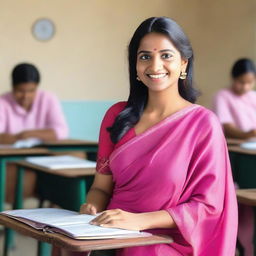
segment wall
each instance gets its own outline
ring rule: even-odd
[[[74,100],[119,100],[127,98],[128,86],[128,77],[126,55],[126,49],[130,38],[135,29],[142,20],[151,16],[167,16],[172,17],[180,23],[189,36],[195,51],[196,60],[195,65],[196,82],[203,94],[200,98],[199,103],[209,106],[213,94],[220,88],[229,84],[229,71],[234,60],[244,56],[256,58],[256,32],[255,28],[256,20],[256,2],[252,0],[219,0],[215,1],[203,0],[157,0],[133,0],[127,1],[107,0],[56,0],[52,1],[48,0],[0,0],[0,7],[0,93],[8,90],[10,85],[9,75],[12,68],[17,62],[28,61],[36,64],[42,73],[43,78],[41,86],[46,89],[54,91],[61,99]],[[57,30],[55,37],[50,42],[40,42],[34,39],[31,33],[31,27],[34,21],[41,17],[49,17],[55,22]]]

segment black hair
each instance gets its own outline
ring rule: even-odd
[[[242,59],[237,60],[234,64],[231,72],[232,78],[236,78],[246,73],[250,73],[251,72],[255,74],[256,76],[256,68],[254,62],[251,60],[246,58],[242,58]]]
[[[26,63],[19,63],[21,64],[16,65],[13,70],[12,73],[12,86],[14,87],[22,83],[26,83],[33,82],[37,84],[40,82],[40,75],[38,70],[34,65]]]
[[[137,80],[136,61],[137,63],[137,52],[141,41],[143,37],[152,32],[160,33],[169,37],[169,38],[180,53],[182,58],[188,60],[186,71],[187,75],[186,79],[183,80],[179,79],[178,84],[179,94],[185,99],[193,103],[195,102],[198,94],[196,90],[193,87],[193,81],[192,77],[193,69],[193,51],[189,40],[179,25],[172,19],[165,17],[151,17],[142,22],[135,32],[128,47],[129,72],[130,92],[126,107],[116,118],[113,125],[108,128],[112,142],[117,143],[128,130],[138,122],[148,101],[148,89],[142,82]]]

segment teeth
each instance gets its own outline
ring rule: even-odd
[[[157,78],[162,78],[166,76],[166,74],[150,75],[149,73],[149,77],[152,78],[159,79]]]

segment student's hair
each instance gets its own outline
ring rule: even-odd
[[[135,32],[128,47],[129,72],[130,92],[127,104],[125,108],[116,118],[112,127],[108,128],[112,142],[117,143],[128,130],[138,122],[148,101],[148,88],[140,81],[136,79],[137,75],[136,66],[138,48],[143,37],[152,32],[160,33],[167,36],[171,41],[180,53],[182,58],[188,60],[188,62],[186,70],[187,76],[185,80],[179,79],[178,86],[179,94],[185,99],[193,103],[195,102],[198,95],[198,93],[193,87],[193,51],[189,40],[179,25],[172,19],[165,17],[151,17],[142,22]]]
[[[38,70],[34,65],[26,63],[21,63],[17,65],[16,65],[13,70],[12,73],[12,86],[15,87],[20,84],[22,83],[26,83],[33,82],[37,84],[40,82],[40,75]]]
[[[242,59],[237,60],[234,64],[231,71],[232,78],[234,78],[234,79],[244,74],[252,72],[253,73],[256,75],[256,68],[254,62],[251,60],[246,58],[242,58]]]

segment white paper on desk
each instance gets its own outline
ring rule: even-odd
[[[28,138],[30,139],[20,140],[17,141],[13,144],[5,144],[0,145],[0,148],[29,148],[42,144],[42,141],[40,139],[34,138]]]
[[[95,168],[96,166],[96,162],[87,160],[72,156],[66,155],[62,156],[52,156],[32,157],[27,157],[25,160],[33,164],[51,169],[64,169],[83,168]]]
[[[250,141],[240,144],[240,147],[246,149],[252,150],[256,150],[256,141]]]

